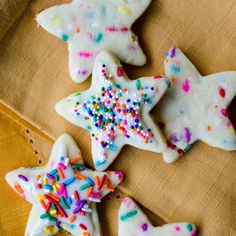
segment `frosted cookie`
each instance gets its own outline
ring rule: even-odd
[[[73,94],[59,102],[56,106],[56,111],[67,120],[76,125],[89,131],[92,139],[92,152],[95,168],[99,170],[105,170],[114,160],[124,145],[128,144],[145,150],[149,150],[155,152],[163,152],[167,147],[158,129],[155,125],[149,114],[150,110],[155,106],[168,88],[169,80],[162,77],[152,77],[142,78],[135,81],[129,80],[122,67],[119,61],[108,52],[104,51],[99,53],[96,59],[93,73],[92,84],[89,90]]]
[[[115,188],[122,180],[124,176],[122,172],[98,172],[85,168],[83,160],[80,151],[72,138],[68,134],[63,134],[54,144],[49,162],[45,167],[31,168],[20,168],[11,172],[6,175],[6,179],[10,186],[21,196],[33,205],[29,218],[26,230],[25,235],[32,236],[53,235],[60,231],[65,230],[69,232],[73,235],[82,236],[97,236],[101,235],[96,209],[95,203],[100,202],[102,198]]]
[[[140,66],[146,63],[146,58],[142,50],[139,45],[137,37],[131,30],[131,27],[134,22],[146,9],[152,0],[74,0],[70,3],[52,7],[38,14],[36,19],[39,25],[52,34],[64,41],[68,43],[69,57],[69,68],[70,74],[73,80],[79,83],[83,82],[88,78],[92,71],[96,55],[103,50],[108,50],[118,57],[123,62],[134,65]]]
[[[214,74],[207,76],[202,76],[184,54],[177,48],[172,48],[167,54],[165,62],[165,72],[167,77],[169,77],[173,85],[159,105],[157,119],[164,123],[164,132],[167,139],[169,148],[164,153],[164,159],[168,162],[172,162],[189,150],[194,142],[200,140],[211,146],[223,149],[229,151],[236,150],[236,138],[234,129],[228,117],[227,108],[236,94],[236,72],[225,72]]]
[[[133,200],[127,197],[123,199],[119,211],[119,220],[118,218],[119,226],[119,231],[118,236],[143,236],[141,235],[148,236],[197,236],[196,226],[190,223],[180,223],[168,224],[158,227],[152,226],[148,219]]]

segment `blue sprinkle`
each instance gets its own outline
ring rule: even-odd
[[[98,161],[95,163],[95,166],[98,166],[96,167],[104,165],[106,162],[106,160],[102,162]]]
[[[180,67],[175,64],[173,64],[171,70],[175,73],[180,73]]]
[[[73,204],[72,203],[72,198],[71,197],[67,197],[66,199],[66,203],[69,205]]]
[[[51,173],[49,174],[54,175],[58,172],[57,169],[55,169],[49,172]]]
[[[74,224],[70,224],[70,228],[73,229],[77,228],[76,227],[76,225]]]
[[[46,184],[45,186],[44,184],[44,189],[47,189],[51,191],[53,190],[53,187],[50,185]]]
[[[88,183],[92,186],[96,185],[95,184],[93,180],[89,177],[87,175],[86,179]]]
[[[64,182],[65,186],[67,186],[74,182],[76,179],[77,178],[73,177]]]
[[[66,159],[62,156],[61,158],[60,158],[61,163],[62,162]]]

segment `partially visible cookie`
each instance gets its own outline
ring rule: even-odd
[[[20,168],[11,172],[6,175],[6,179],[10,186],[21,196],[33,205],[28,221],[25,235],[29,236],[44,235],[53,235],[60,231],[65,230],[69,232],[73,235],[82,236],[100,236],[101,232],[95,204],[111,191],[121,182],[124,176],[122,172],[101,172],[95,171],[85,168],[80,151],[72,138],[69,135],[65,134],[58,138],[54,145],[48,164],[44,167],[32,168]]]
[[[151,2],[151,0],[74,0],[70,3],[52,7],[38,14],[36,19],[39,25],[52,34],[64,41],[68,43],[69,57],[69,66],[70,74],[73,80],[80,83],[86,80],[91,74],[96,55],[103,50],[108,50],[118,57],[123,62],[134,65],[140,66],[146,63],[146,57],[139,45],[137,37],[132,31],[131,27],[135,20],[144,12]]]
[[[155,227],[150,223],[148,219],[133,200],[127,197],[122,200],[122,202],[119,211],[118,219],[119,225],[119,231],[118,236],[147,236],[196,236],[197,234],[196,228],[194,224],[188,223],[181,223],[167,224],[159,227]]]
[[[157,119],[164,124],[164,131],[169,147],[164,153],[164,158],[166,162],[172,162],[189,150],[194,142],[200,140],[211,146],[223,149],[229,151],[236,150],[236,138],[235,131],[231,122],[228,117],[227,108],[236,94],[236,72],[225,72],[214,74],[207,76],[202,76],[184,54],[177,48],[172,48],[167,54],[165,62],[165,70],[166,76],[172,81],[172,86],[160,103],[158,107]]]
[[[120,63],[113,55],[108,52],[104,51],[99,53],[96,59],[93,73],[92,84],[89,90],[73,94],[59,102],[56,106],[56,111],[63,117],[75,125],[85,129],[90,133],[92,141],[92,152],[95,168],[98,170],[105,170],[115,159],[123,146],[127,144],[143,149],[159,153],[165,151],[167,147],[164,139],[150,116],[149,112],[158,102],[167,90],[169,83],[168,79],[160,76],[141,78],[135,81],[129,80]]]

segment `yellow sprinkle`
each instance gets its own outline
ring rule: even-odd
[[[57,213],[57,211],[55,210],[50,210],[50,214],[52,215]]]
[[[44,200],[45,199],[44,195],[42,195],[38,194],[37,197],[39,200]]]
[[[43,181],[44,186],[45,185],[48,184],[48,179],[45,177]]]
[[[52,225],[50,226],[44,227],[44,232],[48,234],[54,233],[55,228],[54,225]]]
[[[55,16],[52,20],[54,24],[60,26],[62,23],[62,19],[57,16]]]
[[[130,8],[123,6],[119,6],[118,8],[118,12],[119,12],[125,15],[130,16],[132,15],[132,13],[130,9]]]
[[[56,185],[54,185],[52,186],[55,193],[58,191],[56,190],[58,190]]]

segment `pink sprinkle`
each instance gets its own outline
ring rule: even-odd
[[[65,188],[63,182],[62,184],[61,182],[60,187],[58,190],[57,195],[59,195],[60,196],[63,192]]]
[[[184,91],[185,92],[189,92],[190,88],[190,81],[188,79],[184,81],[182,88]]]
[[[85,52],[84,50],[84,52],[82,51],[77,53],[79,54],[78,55],[81,57],[88,58],[93,57],[93,54],[89,52]]]
[[[176,231],[180,231],[180,227],[178,226],[176,226],[175,229]]]
[[[120,31],[118,29],[113,26],[114,27],[107,27],[106,30],[110,32],[115,32]]]
[[[128,28],[126,27],[120,28],[120,31],[123,32],[127,32],[128,30]]]
[[[120,171],[116,171],[115,173],[118,177],[118,178],[122,180],[123,179],[125,178],[125,174],[124,173]]]
[[[226,117],[228,117],[228,113],[226,109],[222,108],[221,111],[222,115]]]
[[[219,88],[219,93],[222,98],[225,98],[226,93],[224,88],[220,87]]]
[[[191,233],[191,236],[197,236],[197,233],[195,231]]]
[[[61,162],[59,162],[58,165],[61,169],[66,170],[66,166]]]
[[[99,193],[92,192],[90,195],[90,197],[100,199],[102,198],[101,194]]]

